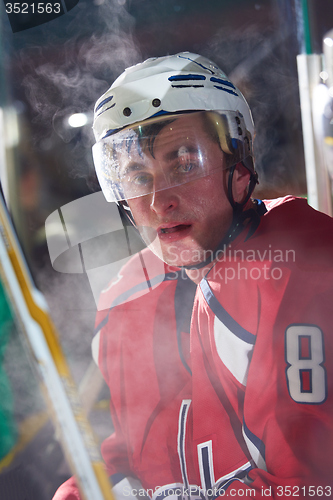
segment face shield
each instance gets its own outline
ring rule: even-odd
[[[251,133],[245,128],[243,116],[237,111],[201,111],[163,116],[146,120],[101,139],[93,147],[93,157],[97,176],[106,200],[118,202],[149,195],[157,191],[173,188],[192,182],[209,175],[217,169],[227,169],[241,161],[253,173]]]

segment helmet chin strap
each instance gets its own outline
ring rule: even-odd
[[[252,194],[256,184],[258,183],[258,176],[257,172],[249,170],[250,172],[250,178],[247,195],[243,201],[239,203],[234,200],[233,193],[233,178],[234,174],[237,164],[230,167],[228,180],[228,184],[227,189],[228,199],[235,213],[242,211],[245,205],[246,205]],[[247,168],[243,162],[239,162],[246,168]]]
[[[232,188],[233,182],[233,177],[237,164],[230,167],[228,181],[227,192],[228,199],[233,209],[233,218],[228,232],[222,239],[215,250],[211,254],[208,259],[195,265],[181,266],[179,267],[189,270],[200,269],[212,263],[216,259],[217,255],[224,251],[227,246],[242,232],[245,226],[249,223],[252,225],[249,236],[255,231],[258,226],[260,221],[260,217],[266,210],[262,211],[257,209],[259,203],[255,203],[254,207],[244,211],[243,210],[250,198],[255,186],[258,182],[258,176],[256,172],[250,171],[250,180],[246,197],[240,204],[234,200]],[[243,166],[247,169],[246,165]]]
[[[125,201],[119,201],[117,204],[119,213],[120,213],[122,220],[123,224],[125,224],[128,220],[137,230],[136,222],[135,224],[134,218],[130,209],[127,202]]]
[[[211,254],[209,258],[204,261],[194,265],[176,266],[188,270],[201,269],[211,264],[216,259],[219,254],[223,253],[229,244],[249,225],[251,226],[246,238],[249,238],[256,230],[260,222],[260,218],[267,210],[263,203],[258,204],[258,200],[254,200],[254,206],[248,210],[242,211],[234,211],[233,218],[230,228],[226,235],[222,239],[215,250]]]

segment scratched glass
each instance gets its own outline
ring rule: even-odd
[[[93,156],[98,178],[103,191],[108,201],[121,201],[143,196],[162,190],[167,189],[191,182],[211,174],[213,170],[228,168],[245,156],[243,142],[232,143],[228,119],[225,112],[223,118],[219,115],[219,132],[215,131],[217,113],[198,112],[189,114],[175,115],[165,118],[153,119],[106,137],[93,146]]]

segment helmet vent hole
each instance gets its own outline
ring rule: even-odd
[[[124,116],[129,117],[132,113],[131,109],[128,107],[127,107],[123,109],[123,112]]]
[[[238,127],[237,131],[238,129],[238,134],[241,135],[242,135],[242,131],[241,127]]]
[[[153,107],[157,107],[156,108],[160,106],[161,104],[161,100],[158,98],[154,98],[156,99],[153,99],[152,103]]]
[[[235,118],[237,124],[239,125],[240,123],[240,119],[237,115]]]

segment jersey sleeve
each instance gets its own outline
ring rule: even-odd
[[[141,422],[137,415],[142,409],[143,403],[138,396],[136,388],[136,377],[142,377],[147,368],[147,355],[151,350],[156,308],[156,301],[164,289],[170,285],[173,289],[176,268],[172,268],[166,265],[147,249],[134,256],[124,268],[119,272],[119,279],[112,283],[102,295],[101,300],[110,306],[101,308],[97,314],[95,331],[99,338],[99,346],[98,365],[110,391],[110,409],[114,432],[102,445],[102,454],[110,476],[125,477],[136,477],[133,462],[133,451],[128,429],[130,428],[132,439],[136,433],[133,428]]]
[[[110,411],[114,432],[107,438],[103,442],[101,446],[101,453],[106,466],[109,477],[116,475],[120,475],[124,477],[131,474],[126,443],[118,417],[118,413],[113,400],[110,378],[114,378],[114,372],[118,375],[121,364],[121,356],[120,352],[121,348],[119,340],[123,324],[122,319],[124,314],[126,314],[126,305],[122,304],[108,311],[106,315],[99,314],[97,318],[96,334],[94,339],[98,339],[98,353],[93,357],[97,358],[99,368],[110,390]],[[93,350],[97,351],[96,344]]]
[[[128,476],[135,476],[131,470],[128,457],[126,442],[118,425],[115,425],[115,431],[107,438],[103,442],[101,448],[102,456],[106,466],[108,474],[112,482],[114,483]],[[113,422],[115,422],[115,418],[113,418]]]
[[[53,498],[53,500],[81,500],[79,489],[76,483],[75,477],[71,477],[58,488]]]

